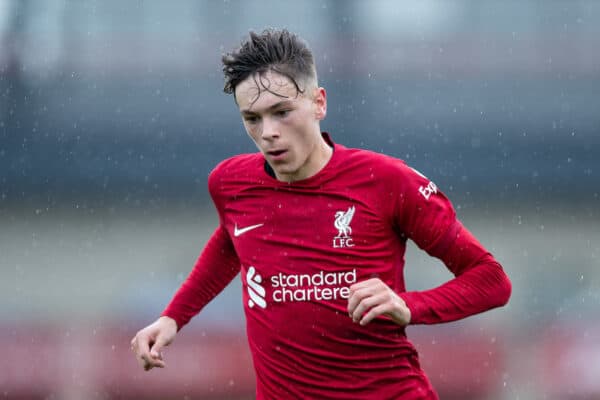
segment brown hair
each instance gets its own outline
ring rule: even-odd
[[[223,70],[225,78],[224,92],[235,96],[235,89],[239,83],[253,75],[258,87],[258,80],[264,89],[278,95],[269,89],[270,82],[263,76],[270,70],[278,73],[290,79],[300,94],[304,92],[297,82],[317,78],[313,55],[307,44],[302,39],[286,30],[265,29],[260,35],[250,30],[249,37],[242,42],[239,48],[222,56]]]

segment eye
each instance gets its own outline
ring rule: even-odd
[[[245,121],[250,124],[254,124],[258,122],[259,118],[256,116],[251,115],[248,115],[244,116],[244,121]]]
[[[275,112],[275,115],[279,117],[285,117],[289,114],[291,110],[287,109],[283,109],[285,110],[279,110]]]

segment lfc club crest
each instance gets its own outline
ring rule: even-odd
[[[351,206],[345,211],[336,211],[335,216],[334,227],[338,230],[338,234],[333,239],[333,247],[336,248],[353,247],[354,245],[352,237],[352,229],[350,225],[351,222],[355,213],[355,207]]]

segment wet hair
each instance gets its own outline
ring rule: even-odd
[[[259,90],[256,99],[260,96],[261,88],[280,97],[285,97],[275,92],[270,89],[271,82],[265,77],[268,71],[276,72],[288,78],[294,85],[298,93],[304,93],[305,87],[301,87],[300,82],[305,83],[310,80],[317,80],[316,70],[313,55],[307,44],[302,39],[286,30],[265,29],[260,35],[250,30],[248,37],[241,44],[239,48],[222,56],[223,71],[225,79],[224,92],[235,96],[235,89],[239,83],[252,76]]]

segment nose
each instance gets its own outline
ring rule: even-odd
[[[277,123],[270,118],[264,118],[262,126],[261,138],[264,140],[270,141],[274,139],[279,137],[279,128]]]

